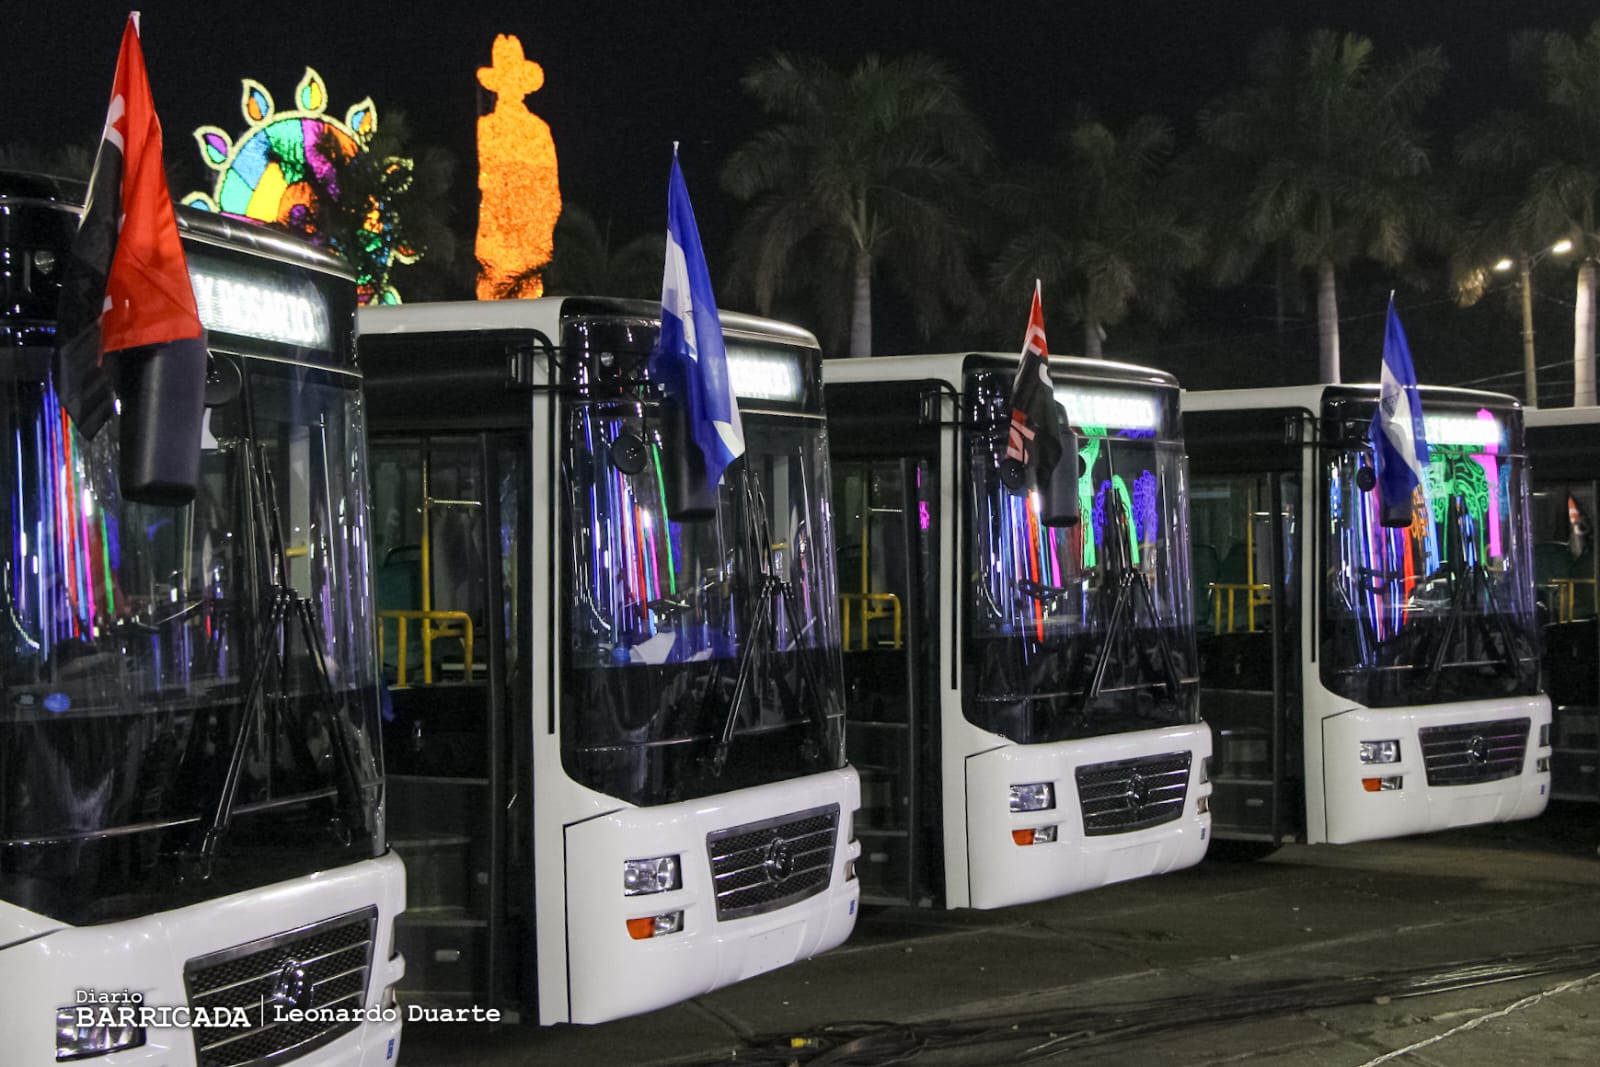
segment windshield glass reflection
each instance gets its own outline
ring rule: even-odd
[[[1009,376],[998,370],[969,374],[967,390],[970,537],[968,631],[965,654],[966,710],[972,722],[1021,743],[1088,737],[1192,721],[1197,701],[1183,453],[1175,425],[1175,390],[1119,384],[1058,384],[1057,393],[1078,436],[1080,523],[1059,528],[1042,525],[1037,497],[1008,490],[999,476],[1009,418]]]

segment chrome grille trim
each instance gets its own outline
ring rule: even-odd
[[[1182,815],[1186,799],[1193,753],[1186,750],[1077,767],[1075,776],[1085,835],[1091,837],[1133,832],[1176,820]]]
[[[303,976],[307,996],[299,1008],[361,1008],[368,988],[379,911],[374,906],[188,960],[183,971],[190,1008],[243,1008],[255,1024],[247,1029],[196,1028],[192,1031],[198,1067],[267,1067],[286,1063],[359,1027],[359,1021],[275,1022],[269,1003],[291,961]]]
[[[830,883],[838,836],[840,805],[833,804],[708,833],[706,840],[719,922],[773,911],[822,892]]]
[[[1419,735],[1427,782],[1431,786],[1468,785],[1514,777],[1522,772],[1531,729],[1531,718],[1518,718],[1420,728]]]

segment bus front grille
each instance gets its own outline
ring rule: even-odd
[[[1522,718],[1421,728],[1419,734],[1427,781],[1430,786],[1448,786],[1473,784],[1513,777],[1521,773],[1531,726],[1531,719]]]
[[[235,1013],[230,1010],[243,1008],[250,1026],[193,1029],[198,1067],[244,1067],[255,1064],[289,1062],[359,1026],[350,1010],[364,1008],[378,913],[373,906],[187,961],[185,979],[190,1008],[205,1008],[213,1018]],[[298,1008],[311,1014],[300,1021],[283,1018]],[[343,1013],[350,1021],[323,1021],[337,1019]]]
[[[798,902],[824,890],[830,883],[839,822],[840,806],[835,804],[717,831],[706,836],[716,897],[717,919],[723,921],[764,913]]]
[[[1077,767],[1076,781],[1085,835],[1100,836],[1138,831],[1178,819],[1183,813],[1192,758],[1192,752],[1182,751]]]

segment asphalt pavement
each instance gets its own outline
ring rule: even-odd
[[[851,941],[833,952],[662,1011],[592,1027],[408,1025],[401,1048],[404,1067],[752,1064],[810,1067],[881,1064],[1224,1064],[1374,1067],[1382,1063],[1429,1066],[1600,1063],[1600,806],[1559,803],[1538,820],[1351,846],[1291,846],[1255,863],[1209,860],[1190,870],[1033,905],[990,912],[866,908]]]

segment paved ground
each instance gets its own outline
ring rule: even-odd
[[[1565,804],[1532,822],[1355,846],[1288,847],[1266,861],[1248,864],[1208,861],[1193,870],[998,913],[868,909],[852,941],[830,954],[651,1015],[594,1027],[407,1027],[402,1058],[405,1067],[670,1064],[996,1064],[1038,1062],[1086,1064],[1232,1064],[1346,1067],[1600,1063],[1600,808]]]

